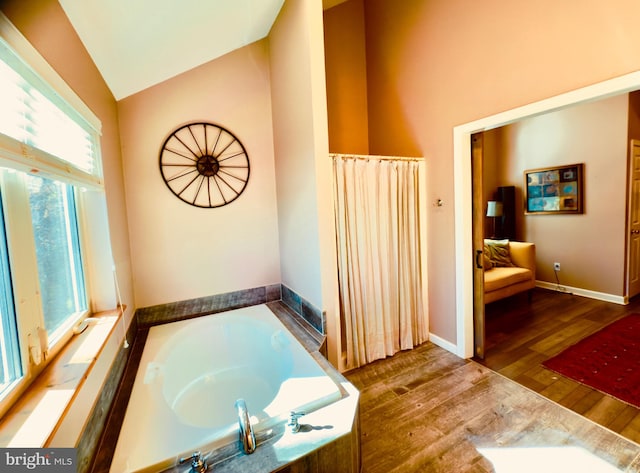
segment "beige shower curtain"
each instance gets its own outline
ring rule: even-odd
[[[428,326],[423,306],[419,206],[419,162],[412,159],[333,155],[334,200],[338,253],[339,286],[343,337],[343,347],[346,353],[346,369],[354,368],[425,342],[428,338]]]

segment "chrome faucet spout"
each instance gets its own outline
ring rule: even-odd
[[[239,426],[239,436],[242,447],[245,453],[250,454],[254,452],[256,448],[256,442],[255,437],[250,420],[250,418],[245,400],[241,398],[236,401],[235,406],[237,410]]]

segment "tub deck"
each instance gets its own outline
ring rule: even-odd
[[[223,441],[190,446],[188,450],[180,449],[179,454],[185,454],[193,450],[200,449],[207,454],[210,463],[216,463],[216,471],[272,471],[306,456],[317,457],[322,464],[326,464],[326,459],[320,460],[320,455],[334,448],[352,452],[354,447],[353,434],[356,423],[358,396],[357,390],[328,363],[317,350],[322,346],[322,337],[306,331],[304,327],[304,321],[291,317],[290,311],[280,302],[269,303],[270,311],[277,314],[281,323],[285,325],[307,349],[313,358],[321,367],[337,388],[337,396],[329,400],[331,405],[321,407],[310,414],[301,418],[301,423],[306,425],[304,433],[293,436],[284,430],[286,419],[280,418],[274,424],[262,430],[256,430],[259,446],[255,453],[249,456],[239,452],[235,428],[234,437]],[[93,473],[104,472],[109,470],[99,459],[101,455],[106,460],[105,451],[108,451],[109,436],[113,445],[114,434],[112,425],[117,425],[117,408],[111,417],[103,444],[98,452]],[[176,455],[170,455],[167,461],[153,462],[142,468],[135,467],[130,471],[183,471],[178,468],[174,468]],[[130,365],[139,365],[144,361],[143,354],[147,336],[146,329],[136,340],[132,351]],[[134,386],[134,381],[130,373],[135,370],[128,366],[117,405],[123,406],[122,397],[126,393],[127,385]],[[332,452],[330,456],[340,459],[340,465],[352,464],[354,454],[350,453],[348,459],[336,452]],[[119,473],[123,472],[122,468],[121,463],[116,465]],[[135,434],[140,437],[139,426]]]

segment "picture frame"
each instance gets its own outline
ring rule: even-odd
[[[525,215],[550,214],[580,214],[584,213],[583,204],[583,185],[584,163],[533,169],[524,171],[524,203]]]

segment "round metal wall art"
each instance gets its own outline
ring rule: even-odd
[[[165,184],[179,199],[193,206],[204,208],[214,208],[226,205],[237,199],[244,190],[248,182],[250,171],[248,156],[244,146],[231,132],[220,126],[209,123],[200,122],[183,125],[171,133],[162,146],[159,159],[160,169]]]

